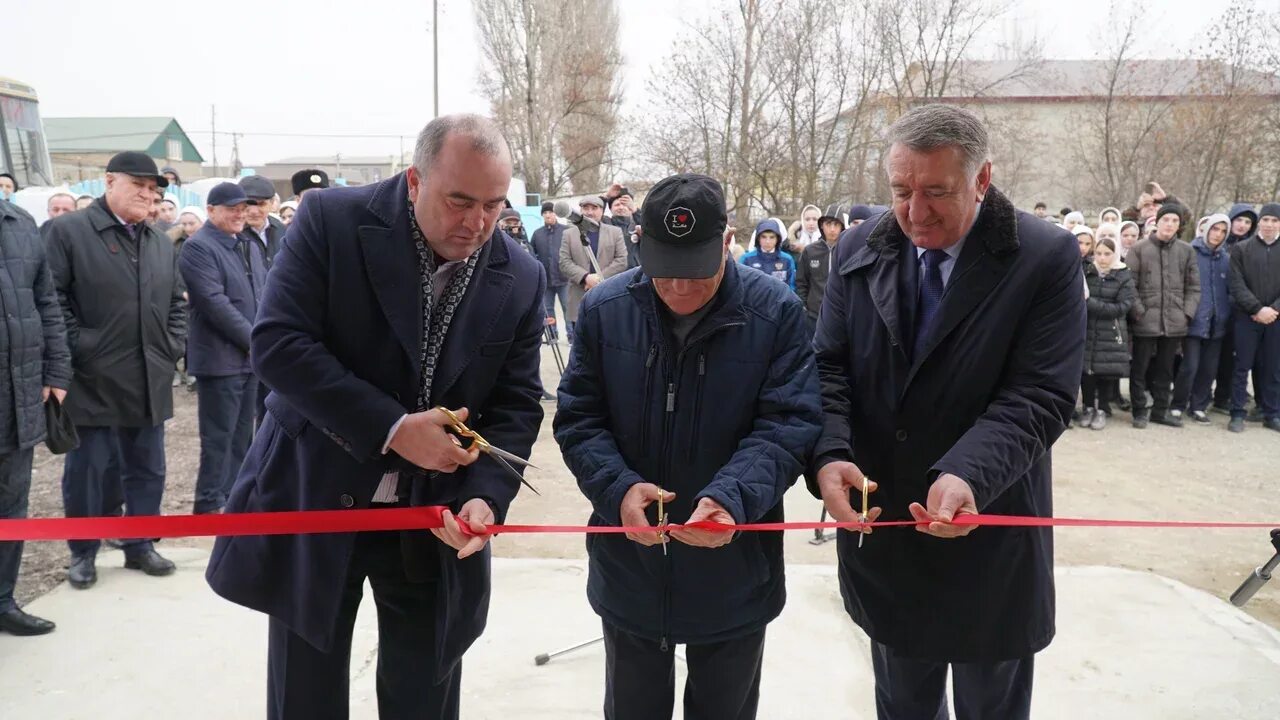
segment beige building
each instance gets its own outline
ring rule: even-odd
[[[1212,60],[1133,60],[1118,66],[1109,61],[1059,60],[1031,64],[997,61],[967,61],[959,64],[939,97],[918,101],[962,104],[985,119],[992,134],[995,183],[1021,208],[1030,209],[1038,200],[1047,203],[1051,213],[1069,207],[1095,213],[1107,204],[1123,208],[1132,204],[1146,181],[1159,180],[1167,191],[1191,201],[1193,178],[1186,177],[1187,149],[1206,141],[1195,136],[1194,114],[1223,101],[1223,86],[1232,69]],[[1280,79],[1248,71],[1236,71],[1237,82],[1249,87],[1254,99],[1280,104]],[[1212,208],[1238,199],[1224,181],[1209,191],[1204,203]],[[1112,157],[1109,172],[1103,149],[1108,130],[1111,138]],[[1103,127],[1110,106],[1110,130]],[[1109,183],[1118,190],[1104,190]]]

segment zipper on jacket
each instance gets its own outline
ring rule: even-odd
[[[649,423],[647,419],[648,409],[651,402],[653,381],[651,369],[656,359],[658,348],[657,342],[650,347],[645,366],[645,385],[641,415],[641,433],[640,442],[642,455],[648,452]]]
[[[663,434],[659,457],[660,466],[659,489],[665,491],[668,485],[668,467],[670,458],[671,440],[678,385],[685,353],[690,347],[702,342],[719,331],[746,324],[740,321],[720,325],[694,337],[676,354],[673,368],[664,363],[663,379],[666,385],[666,394],[663,418]],[[664,653],[670,648],[669,637],[670,617],[672,610],[672,565],[674,553],[670,553],[665,556],[663,564],[663,592],[661,614],[661,635],[660,648]],[[705,362],[704,355],[700,354],[700,376],[705,373]],[[656,351],[656,345],[650,353],[650,365]],[[647,372],[646,379],[647,384],[652,374]]]
[[[688,448],[688,460],[692,462],[699,440],[700,429],[701,401],[706,368],[705,359],[705,354],[700,352],[698,358],[697,382],[695,387],[692,438]]]

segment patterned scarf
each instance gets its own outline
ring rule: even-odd
[[[409,204],[409,218],[418,256],[421,287],[423,318],[423,340],[420,383],[415,411],[426,411],[430,406],[432,384],[435,367],[441,353],[445,338],[455,313],[465,294],[478,262],[482,247],[473,252],[464,265],[454,272],[440,298],[439,306],[435,308],[434,293],[435,255],[426,242],[416,220],[411,198]]]

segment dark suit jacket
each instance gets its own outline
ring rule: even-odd
[[[910,520],[909,503],[926,501],[929,486],[941,472],[952,473],[971,484],[980,513],[1051,516],[1051,447],[1067,425],[1080,382],[1085,323],[1080,260],[1073,238],[1058,227],[1016,209],[992,187],[954,267],[923,355],[912,359],[916,274],[915,250],[891,213],[861,225],[838,244],[815,341],[824,405],[824,430],[815,453],[818,466],[834,459],[851,459],[880,486],[871,501],[884,509],[883,520]],[[854,533],[839,533],[840,583],[848,613],[875,639],[905,656],[959,662],[1022,658],[1047,646],[1055,633],[1051,530],[1024,528],[980,528],[964,539],[944,540],[908,530],[877,531],[859,550]]]
[[[380,452],[392,425],[416,404],[421,350],[421,283],[408,217],[406,180],[402,174],[375,185],[331,189],[302,204],[269,277],[252,338],[253,369],[272,390],[266,401],[267,416],[256,436],[225,509],[229,512],[367,508],[384,472],[404,462]],[[538,261],[495,230],[485,246],[471,283],[454,317],[435,372],[431,403],[471,409],[473,427],[496,445],[527,458],[542,420],[539,356],[543,318],[543,281]],[[230,600],[271,615],[320,649],[329,647],[354,541],[353,533],[291,536],[226,537],[218,539],[206,575],[214,590]],[[448,672],[483,629],[488,608],[489,551],[459,562],[455,552],[422,531],[407,534],[406,570],[411,577],[439,577],[436,656],[441,672]],[[455,508],[474,497],[488,500],[501,521],[520,484],[490,460],[485,458],[459,472],[413,483],[412,505],[444,504]]]
[[[283,244],[287,229],[286,225],[281,221],[269,215],[266,230],[266,245],[264,249],[262,243],[255,231],[246,226],[241,235],[256,242],[264,252],[266,269],[270,270]]]

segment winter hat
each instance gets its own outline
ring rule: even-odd
[[[1262,206],[1258,214],[1259,219],[1269,216],[1280,219],[1280,203],[1274,202],[1271,203],[1267,203]]]
[[[553,202],[548,201],[541,203],[541,208],[540,212],[544,214],[548,212],[555,212]]]
[[[1172,202],[1164,202],[1159,208],[1154,218],[1157,223],[1164,215],[1173,214],[1179,217],[1181,231],[1182,216],[1187,211],[1180,204]]]

